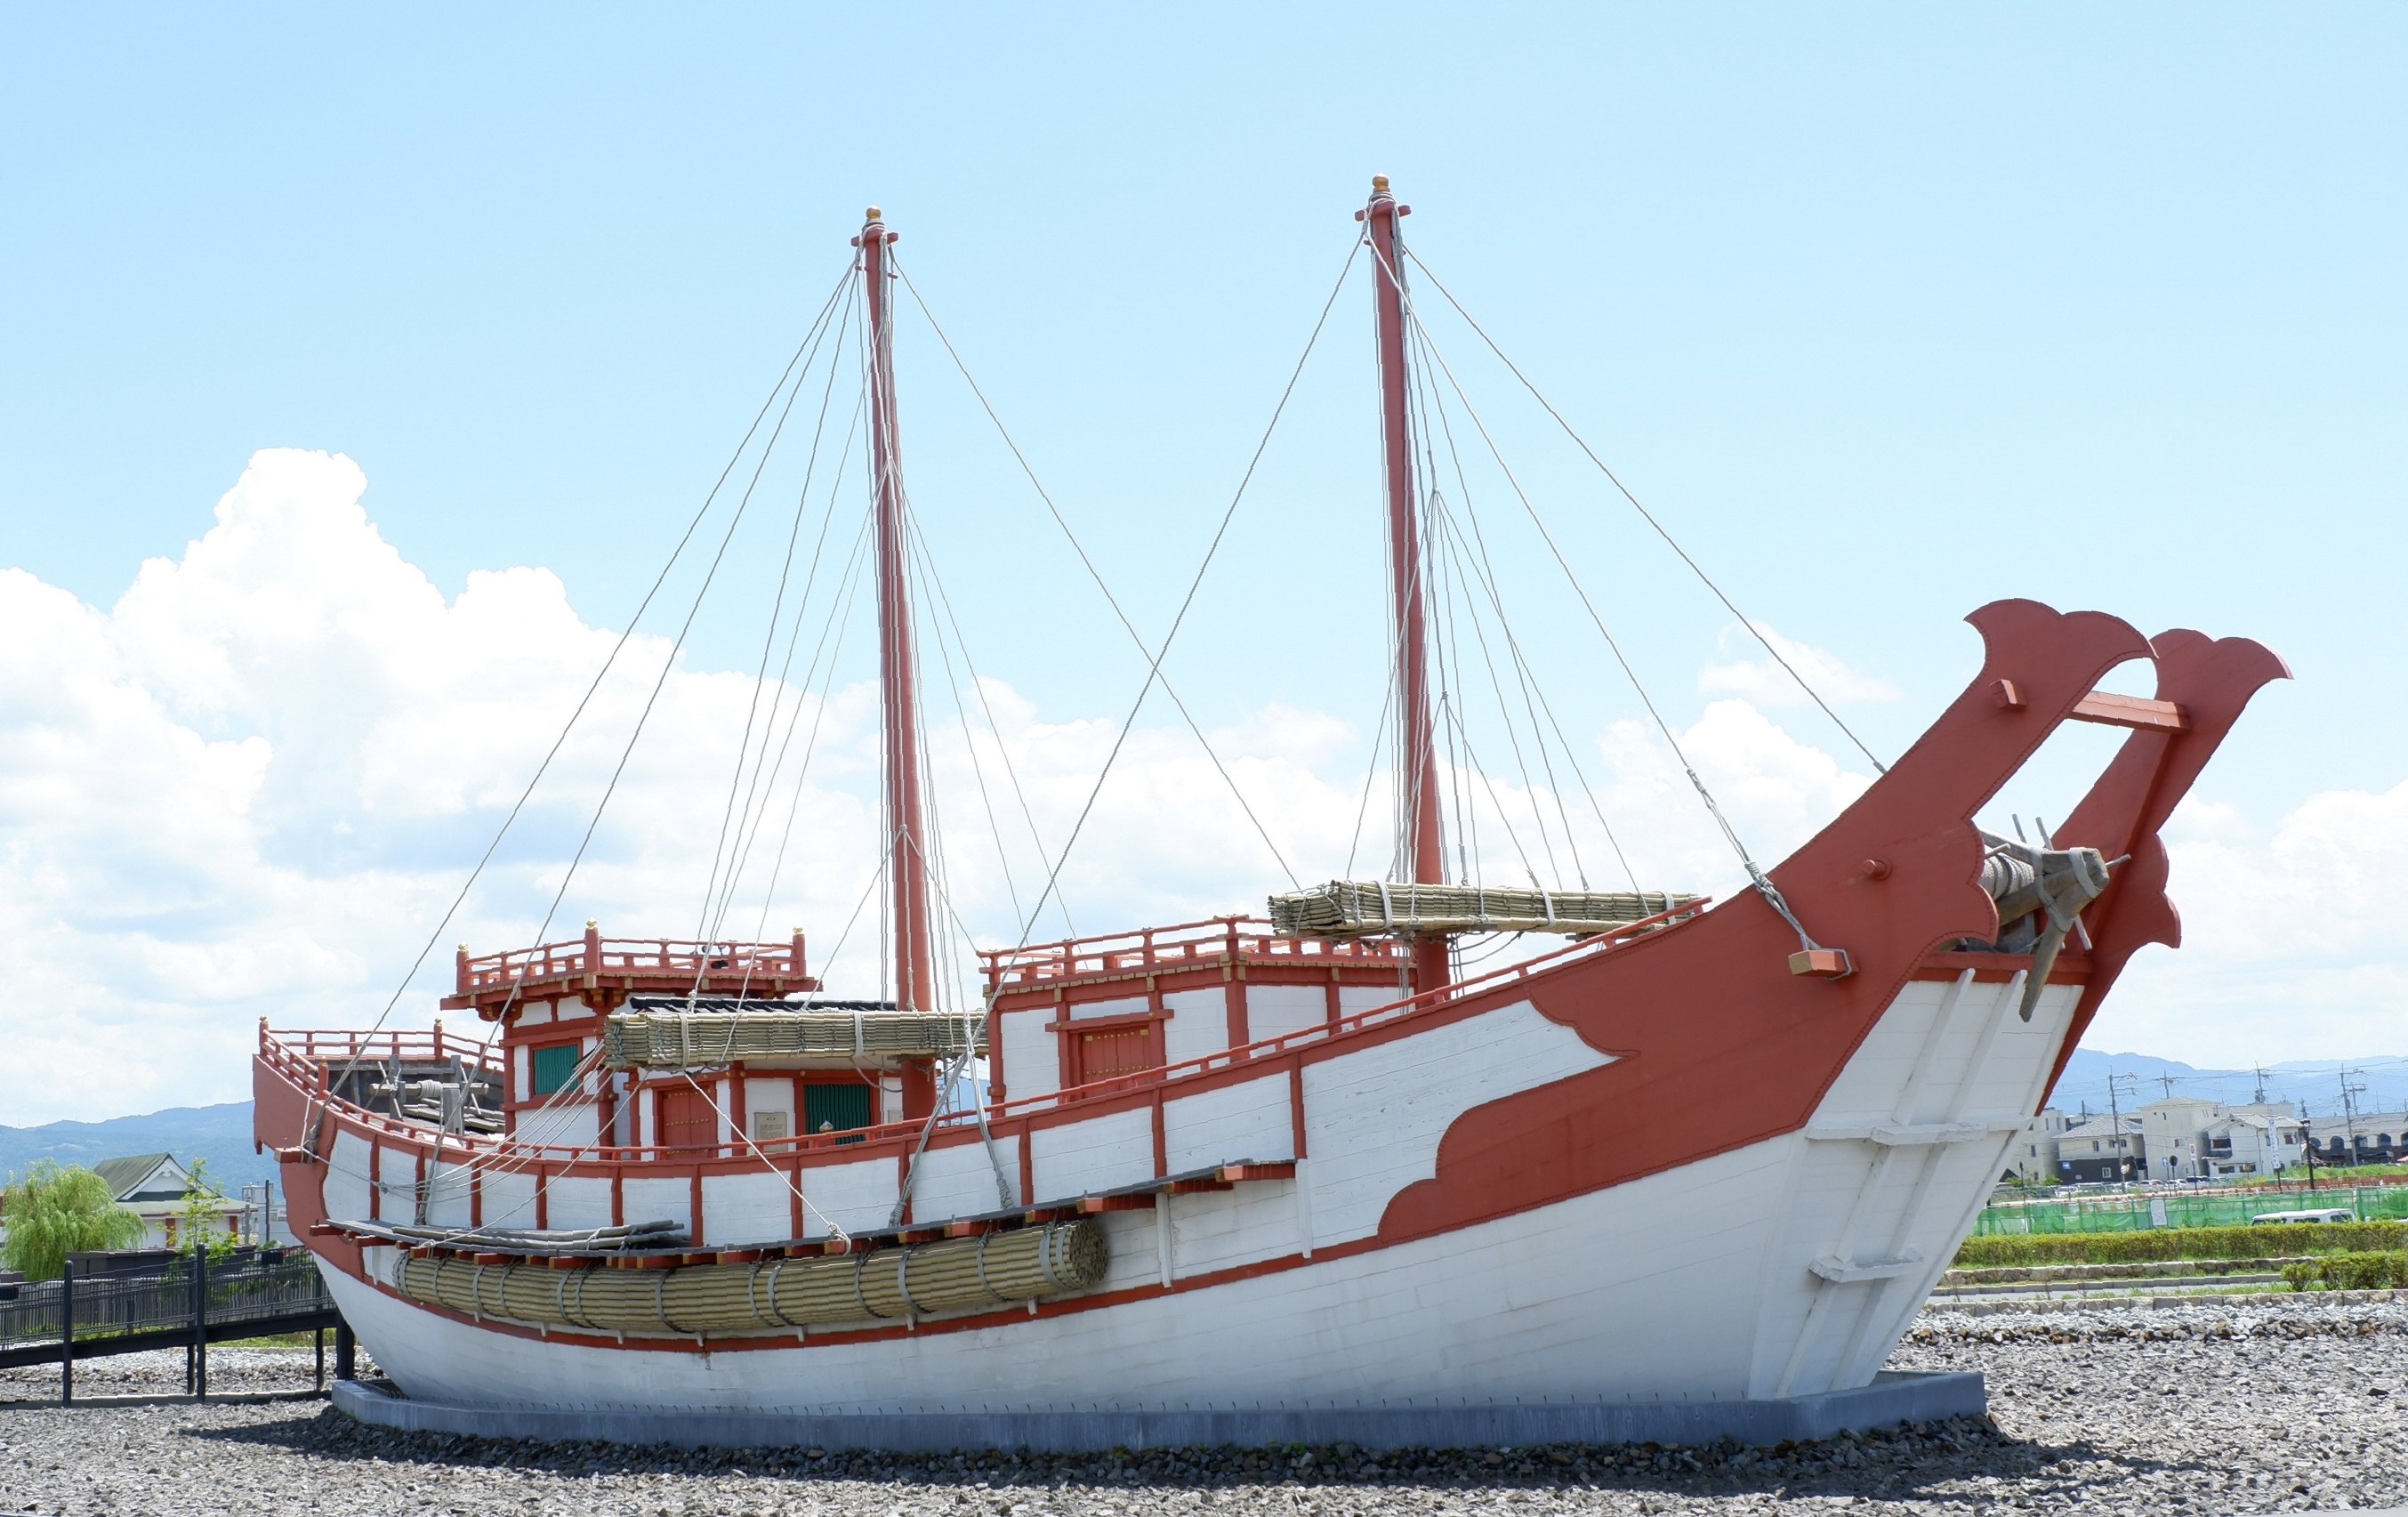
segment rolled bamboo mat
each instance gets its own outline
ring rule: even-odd
[[[1701,899],[1697,895],[1665,891],[1622,892],[1574,892],[1390,882],[1333,881],[1326,885],[1269,898],[1269,910],[1275,932],[1289,937],[1341,937],[1398,932],[1535,932],[1583,935],[1611,931]]]
[[[977,1014],[763,1008],[728,1012],[638,1011],[614,1013],[605,1020],[605,1062],[614,1068],[684,1068],[771,1058],[842,1058],[953,1055],[974,1040],[983,1053],[982,1018]]]
[[[1088,1290],[1102,1279],[1110,1254],[1103,1232],[1091,1221],[1082,1219],[921,1245],[818,1257],[650,1270],[478,1264],[458,1258],[405,1258],[396,1282],[403,1294],[470,1315],[609,1332],[772,1333],[822,1324],[864,1322],[1019,1304]]]

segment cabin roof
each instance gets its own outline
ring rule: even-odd
[[[100,1161],[92,1167],[108,1186],[113,1199],[122,1202],[137,1198],[154,1199],[159,1197],[142,1194],[151,1187],[148,1184],[164,1170],[173,1171],[170,1188],[175,1195],[181,1196],[188,1182],[188,1176],[168,1152],[163,1152],[117,1157]]]

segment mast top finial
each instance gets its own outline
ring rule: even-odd
[[[1389,189],[1389,178],[1383,174],[1375,174],[1372,178],[1372,189],[1375,194],[1386,193]]]
[[[880,208],[873,205],[866,209],[866,221],[874,222],[882,219],[882,211]]]

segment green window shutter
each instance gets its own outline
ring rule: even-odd
[[[532,1049],[532,1083],[535,1095],[545,1095],[556,1092],[570,1085],[580,1056],[580,1045],[572,1043]]]
[[[837,1084],[807,1084],[804,1088],[805,1119],[804,1136],[820,1133],[824,1124],[839,1133],[872,1126],[872,1089],[858,1081]]]

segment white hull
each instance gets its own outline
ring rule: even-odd
[[[1469,1102],[1540,1088],[1578,1062],[1531,1066],[1528,1040],[1485,1033],[1531,1030],[1526,1003],[1386,1045],[1391,1063],[1426,1037],[1441,1037],[1461,1098],[1419,1123],[1393,1107],[1352,1114],[1377,1141],[1340,1181],[1341,1103],[1297,1179],[1166,1198],[1164,1210],[1107,1213],[1113,1265],[1098,1294],[1125,1298],[978,1326],[735,1349],[666,1336],[598,1346],[506,1331],[426,1308],[328,1265],[323,1272],[345,1315],[384,1370],[410,1395],[458,1403],[583,1409],[740,1409],[802,1412],[1298,1408],[1782,1397],[1869,1383],[1945,1266],[2043,1089],[2073,1018],[2080,986],[2048,986],[2028,1025],[2014,1016],[2022,984],[1959,980],[1910,979],[1841,1071],[1804,1128],[1613,1186],[1426,1236],[1384,1245],[1369,1242],[1388,1198],[1428,1174],[1440,1134]],[[1326,1187],[1360,1223],[1313,1210]],[[1603,1063],[1567,1032],[1560,1053]],[[394,1250],[372,1249],[369,1269],[382,1272]],[[1484,1046],[1487,1067],[1461,1066]]]

